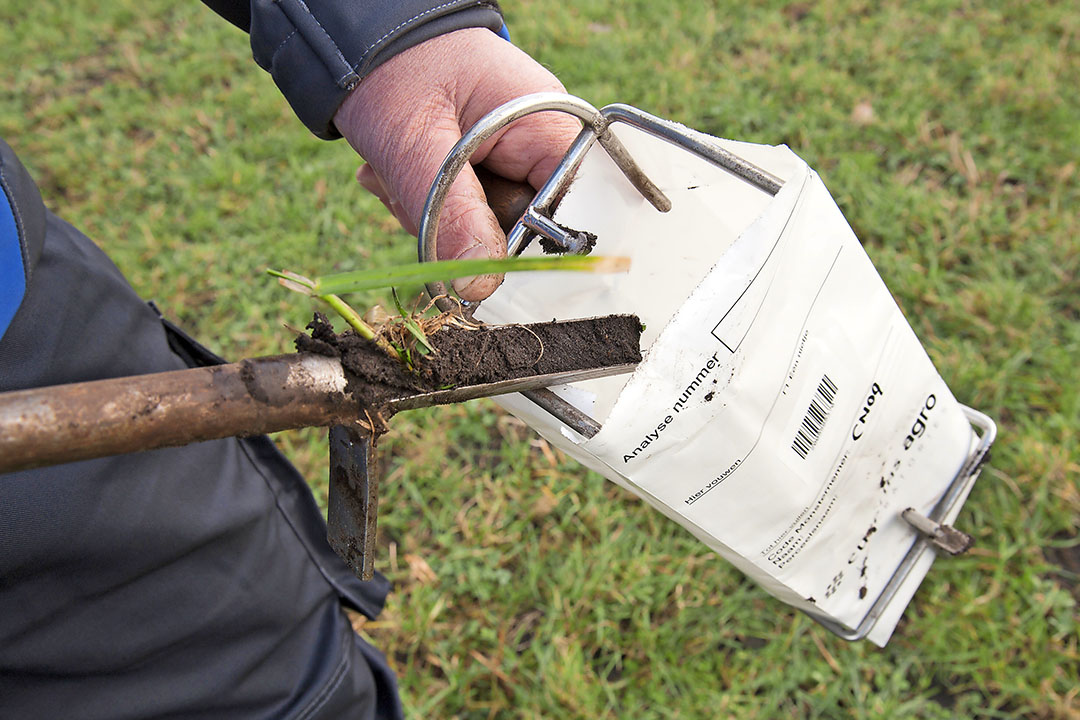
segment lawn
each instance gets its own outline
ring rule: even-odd
[[[717,135],[791,147],[821,174],[958,399],[995,417],[1000,431],[993,458],[957,522],[974,533],[978,546],[962,558],[938,560],[887,648],[843,642],[773,599],[658,513],[561,455],[489,401],[402,414],[383,443],[385,473],[379,564],[396,584],[385,614],[360,630],[390,656],[412,717],[1080,718],[1079,550],[1080,484],[1080,220],[1080,11],[1070,2],[811,1],[784,3],[505,0],[504,8],[516,42],[559,75],[570,91],[594,103],[625,102]],[[314,275],[410,260],[416,244],[351,180],[358,161],[345,144],[321,142],[307,133],[251,58],[246,36],[196,2],[0,3],[0,131],[36,176],[47,204],[98,241],[144,296],[229,359],[287,351],[309,308],[260,274],[269,265]],[[276,437],[325,503],[326,433],[310,429]],[[359,306],[381,299],[371,293],[354,298]]]

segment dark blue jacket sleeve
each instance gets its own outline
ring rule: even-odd
[[[340,136],[332,121],[333,115],[351,90],[376,67],[395,55],[430,38],[463,28],[482,27],[498,32],[504,23],[496,0],[290,0],[203,0],[207,4],[231,22],[250,33],[254,60],[268,71],[302,122],[318,137],[332,139]]]

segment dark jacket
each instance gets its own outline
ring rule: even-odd
[[[111,720],[159,717],[212,718],[303,718],[309,720],[396,718],[402,715],[393,676],[382,655],[354,634],[340,607],[347,604],[372,619],[380,610],[390,583],[383,577],[362,584],[325,543],[326,526],[305,481],[264,436],[228,439],[0,474],[0,717]],[[0,139],[0,250],[6,248],[3,283],[20,301],[0,339],[0,393],[28,388],[173,370],[220,362],[145,304],[95,244],[44,207],[32,181],[9,147]]]
[[[211,7],[234,24],[250,33],[254,60],[268,71],[302,122],[318,137],[328,139],[341,137],[331,120],[348,93],[372,70],[393,56],[430,38],[463,28],[482,27],[501,33],[504,24],[496,0],[312,0],[203,0]]]

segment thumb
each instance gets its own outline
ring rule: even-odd
[[[488,205],[485,193],[471,165],[466,165],[448,190],[438,220],[436,255],[439,260],[499,258],[506,255],[506,239],[493,212]],[[445,157],[459,138],[455,133],[424,133],[426,140],[424,148],[401,153],[385,173],[375,170],[374,159],[358,171],[357,178],[363,187],[377,196],[410,234],[416,235],[421,220],[429,189]],[[484,275],[454,279],[452,288],[462,299],[477,301],[488,297],[502,282],[502,275]]]
[[[461,171],[447,193],[439,219],[436,243],[436,255],[439,260],[500,258],[506,256],[506,239],[494,214],[488,204],[485,193],[471,165],[467,164]],[[484,299],[493,293],[502,282],[502,275],[484,275],[458,278],[453,281],[453,289],[462,299],[475,301]],[[418,174],[433,180],[438,171],[441,160],[449,151],[458,137],[447,137],[448,148],[440,149],[431,157],[440,163],[420,170]],[[427,186],[418,202],[417,218],[421,217],[427,194]]]
[[[406,103],[374,102],[369,96],[392,97],[401,92],[400,86],[381,88],[382,76],[376,71],[347,98],[335,117],[339,130],[368,163],[357,175],[361,185],[375,194],[413,234],[420,222],[429,189],[444,159],[462,135],[451,98],[439,98],[437,93],[428,94],[428,106],[424,112],[393,112]],[[485,193],[471,166],[466,165],[450,187],[439,219],[436,252],[439,260],[496,258],[505,256],[506,240],[493,213],[487,204]],[[489,296],[503,280],[498,274],[455,279],[453,289],[465,300],[480,300]]]

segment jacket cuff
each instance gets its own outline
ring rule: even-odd
[[[318,137],[328,139],[341,137],[331,120],[348,94],[366,75],[391,57],[428,39],[463,28],[482,27],[498,32],[504,25],[496,0],[451,0],[432,6],[432,0],[385,0],[362,2],[329,0],[253,0],[251,7],[251,43],[255,61],[269,72],[300,120]]]

